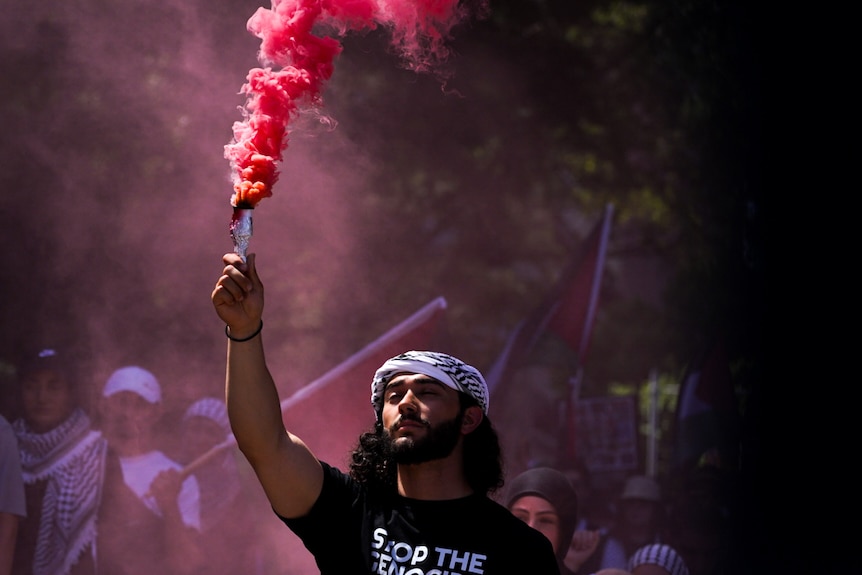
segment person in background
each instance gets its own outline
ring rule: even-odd
[[[577,522],[578,508],[578,497],[569,479],[558,470],[547,467],[538,467],[524,471],[511,480],[507,492],[506,505],[515,517],[520,519],[547,537],[551,543],[562,575],[572,575],[579,565],[575,565],[573,569],[569,569],[564,563]],[[590,549],[585,549],[585,560],[595,549],[595,545]]]
[[[13,558],[20,520],[26,516],[25,494],[17,442],[13,429],[4,416],[0,415],[0,575],[9,575],[11,571]]]
[[[622,547],[627,561],[635,551],[644,545],[662,542],[662,532],[665,527],[664,514],[660,486],[653,478],[642,475],[636,475],[628,478],[625,483],[619,501],[619,512],[617,520],[610,533],[610,537],[618,542]],[[619,565],[601,565],[609,567],[619,567]]]
[[[388,359],[371,377],[371,405],[377,421],[371,430],[362,434],[353,452],[348,474],[318,459],[301,439],[285,429],[276,385],[266,364],[262,340],[264,289],[256,268],[256,254],[249,254],[246,262],[234,253],[223,256],[224,268],[210,296],[219,318],[226,324],[227,346],[226,393],[230,422],[239,446],[258,476],[273,510],[303,542],[315,559],[322,575],[397,573],[468,573],[490,575],[517,573],[544,575],[560,573],[549,541],[488,496],[503,484],[501,445],[488,416],[489,390],[479,370],[450,355],[431,351],[410,351]]]
[[[161,387],[152,372],[137,366],[127,366],[114,371],[104,385],[99,406],[101,428],[108,445],[102,504],[100,508],[97,565],[99,572],[114,575],[150,575],[156,573],[184,575],[200,572],[203,562],[200,538],[200,504],[198,483],[194,477],[181,477],[181,466],[158,449],[156,442],[156,429],[162,414]]]
[[[183,414],[181,425],[182,447],[182,463],[186,465],[193,463],[204,455],[208,457],[191,471],[198,483],[200,494],[200,521],[202,530],[206,531],[222,522],[226,517],[225,512],[240,493],[241,487],[239,482],[238,471],[230,449],[212,450],[217,446],[226,442],[230,434],[230,426],[224,401],[209,396],[193,402]]]
[[[610,499],[602,489],[598,489],[592,474],[583,460],[577,459],[573,465],[562,470],[572,484],[578,496],[579,503],[578,522],[577,530],[597,530],[605,534],[612,528],[615,520],[615,512],[612,507]]]
[[[613,525],[613,513],[601,493],[593,488],[591,475],[585,463],[578,461],[572,468],[564,471],[574,487],[580,503],[578,525],[572,538],[565,562],[568,568],[578,574],[592,574],[601,569],[623,569],[627,563],[627,557],[620,543],[608,535]]]
[[[636,550],[628,562],[628,569],[632,575],[690,575],[683,558],[673,548],[666,544],[649,544]]]
[[[598,530],[579,529],[575,531],[564,561],[568,568],[578,575],[588,575],[602,569],[622,569],[626,564],[625,554],[620,543],[610,537],[603,534]]]
[[[229,440],[231,431],[224,399],[205,397],[192,403],[186,410],[182,419],[182,461],[197,480],[200,489],[201,537],[205,565],[203,572],[209,574],[254,574],[267,558],[258,527],[258,520],[253,516],[251,502],[244,488],[236,458],[236,444]]]
[[[15,575],[87,575],[95,573],[95,547],[99,498],[105,460],[106,444],[100,433],[92,429],[90,419],[83,409],[78,366],[67,350],[44,348],[25,357],[19,369],[18,383],[22,416],[12,424],[18,441],[27,504],[27,518],[21,522],[12,571]]]

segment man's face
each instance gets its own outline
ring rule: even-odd
[[[451,454],[460,440],[463,417],[458,392],[428,376],[417,374],[401,374],[396,376],[386,385],[382,419],[396,463],[413,464],[444,458]]]
[[[74,408],[74,399],[69,383],[63,374],[50,369],[40,369],[25,375],[21,382],[21,396],[25,419],[33,430],[38,433],[45,433],[56,427],[68,418]]]
[[[120,391],[106,398],[102,398],[100,405],[101,425],[102,431],[110,446],[121,456],[139,455],[150,451],[152,447],[152,440],[156,432],[155,426],[160,415],[160,405],[150,403],[136,393],[129,391]]]

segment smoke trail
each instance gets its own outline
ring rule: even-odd
[[[259,8],[248,21],[248,30],[262,40],[257,58],[264,67],[251,69],[241,90],[247,97],[243,110],[244,120],[233,123],[233,141],[225,146],[225,158],[231,162],[234,183],[231,204],[238,208],[254,208],[261,199],[272,196],[272,188],[278,178],[277,163],[281,160],[288,143],[289,122],[302,110],[318,116],[323,103],[321,91],[333,72],[334,60],[342,50],[342,44],[334,37],[317,35],[315,30],[328,30],[340,38],[352,31],[369,31],[381,26],[390,30],[393,48],[402,55],[406,67],[419,72],[431,70],[448,55],[445,43],[453,27],[470,13],[456,0],[381,0],[274,0],[271,9]]]

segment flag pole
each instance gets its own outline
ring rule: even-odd
[[[658,412],[658,388],[657,373],[656,369],[652,369],[650,373],[649,382],[648,435],[646,465],[646,474],[654,479],[657,475],[657,448],[658,420],[657,416]]]
[[[589,300],[585,320],[583,324],[578,353],[578,359],[579,365],[582,365],[586,356],[589,345],[591,332],[598,306],[598,302],[603,275],[604,263],[606,259],[607,247],[609,239],[611,226],[610,225],[614,209],[611,203],[606,205],[599,243],[596,268],[595,272],[592,278]]]
[[[605,208],[601,229],[598,248],[596,268],[592,278],[587,309],[584,319],[578,352],[578,367],[575,375],[568,380],[569,392],[566,403],[565,416],[566,420],[564,428],[568,435],[564,443],[569,445],[567,456],[572,460],[568,463],[573,465],[577,456],[575,410],[576,404],[580,397],[584,374],[584,364],[591,337],[592,328],[597,310],[611,227],[614,209],[613,204],[608,203]]]

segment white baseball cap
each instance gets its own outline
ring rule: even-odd
[[[161,402],[161,392],[159,383],[153,374],[146,369],[136,366],[126,366],[115,371],[108,379],[104,387],[103,392],[103,397],[109,397],[114,394],[123,391],[130,391],[136,393],[150,403],[154,404]]]

